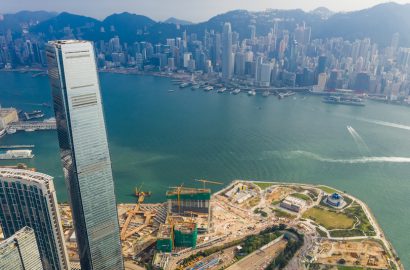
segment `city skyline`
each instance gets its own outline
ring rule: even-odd
[[[334,12],[346,12],[366,9],[379,4],[394,2],[400,4],[410,4],[409,0],[386,1],[384,0],[372,0],[358,1],[350,0],[342,2],[334,0],[328,1],[319,0],[315,1],[305,1],[292,2],[281,0],[273,2],[268,0],[249,1],[245,0],[234,1],[236,0],[220,1],[214,0],[201,2],[197,1],[181,0],[176,0],[172,2],[161,0],[152,1],[132,0],[124,0],[120,2],[114,2],[107,0],[99,1],[98,9],[92,1],[85,1],[75,0],[68,3],[63,1],[56,1],[50,2],[46,0],[41,0],[34,2],[27,0],[17,2],[8,0],[0,2],[0,8],[3,14],[14,13],[24,10],[36,11],[41,10],[52,12],[68,12],[102,19],[113,13],[128,12],[147,16],[159,21],[163,21],[169,18],[174,17],[196,23],[208,20],[212,17],[232,10],[241,9],[252,11],[262,11],[268,9],[281,9],[285,10],[296,9],[301,9],[305,11],[311,11],[319,7],[325,7]]]

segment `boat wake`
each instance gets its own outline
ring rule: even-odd
[[[306,158],[323,162],[332,163],[356,164],[371,163],[410,163],[410,157],[373,157],[367,156],[369,157],[363,157],[347,159],[335,159],[323,157],[317,154],[305,151],[297,150],[299,151],[291,151],[284,155],[282,155],[285,159]]]
[[[367,145],[363,139],[357,132],[353,127],[349,126],[347,126],[347,129],[349,133],[350,133],[354,140],[358,148],[362,155],[365,153],[369,153],[369,149]]]
[[[360,121],[371,123],[383,126],[396,128],[406,130],[410,130],[410,126],[400,124],[389,122],[378,120],[376,120],[364,118],[357,117],[359,118],[354,118]]]

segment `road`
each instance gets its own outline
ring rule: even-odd
[[[257,269],[265,269],[268,264],[286,247],[287,241],[281,238],[279,241],[269,246],[263,250],[259,249],[239,261],[226,269],[228,270]]]

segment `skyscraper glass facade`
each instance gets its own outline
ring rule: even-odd
[[[41,173],[18,169],[0,168],[0,222],[5,236],[9,237],[25,226],[28,226],[34,230],[36,237],[44,269],[49,270],[63,270],[69,268],[68,259],[64,241],[60,218],[57,203],[57,199],[52,177]]]
[[[96,66],[93,46],[91,42],[70,40],[72,41],[56,41],[48,43],[47,52],[49,75],[54,105],[61,156],[64,172],[72,209],[81,265],[83,269],[110,270],[123,269],[118,219],[112,172],[104,119],[98,76]]]

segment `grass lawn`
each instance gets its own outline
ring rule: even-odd
[[[319,187],[318,185],[318,188],[329,194],[338,193],[338,191],[334,189],[330,188],[329,187],[320,185]]]
[[[367,270],[367,268],[360,267],[348,266],[338,266],[338,270]]]
[[[313,207],[305,212],[303,215],[304,218],[308,218],[314,221],[329,230],[336,229],[351,229],[356,221],[352,218],[342,213],[338,213],[331,211],[326,210],[318,207]]]
[[[273,214],[274,213],[276,217],[281,218],[283,218],[281,217],[291,219],[295,218],[295,215],[293,215],[285,211],[283,211],[279,209],[272,209]]]
[[[252,183],[258,186],[263,190],[267,189],[268,188],[274,184],[272,183],[254,182]]]
[[[290,196],[294,197],[307,201],[311,200],[311,196],[310,198],[308,195],[300,193],[294,193],[290,195]]]

